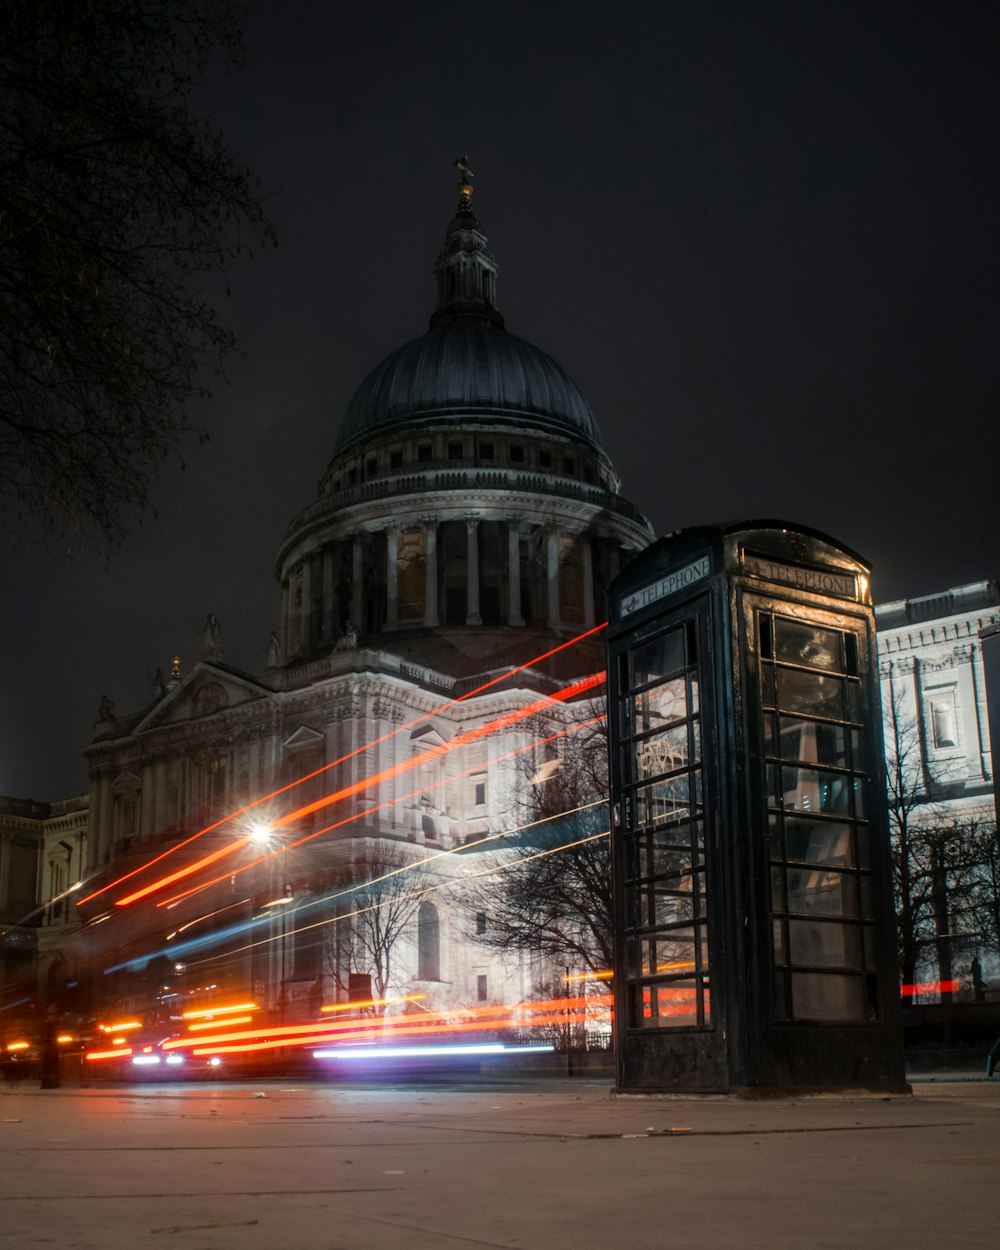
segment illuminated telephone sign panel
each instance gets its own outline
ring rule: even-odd
[[[615,1026],[619,1087],[626,1089],[719,1091],[764,1087],[843,1086],[902,1087],[879,707],[868,566],[826,536],[774,522],[687,530],[656,543],[619,574],[611,586],[614,619],[609,629],[609,720],[615,920]]]

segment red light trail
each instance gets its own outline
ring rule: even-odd
[[[547,710],[554,704],[567,701],[605,683],[606,675],[603,671],[580,680],[560,690],[457,736],[449,742],[440,744],[302,806],[271,822],[271,829],[278,829],[386,781],[413,771],[433,759],[437,759],[510,725]],[[242,837],[235,842],[116,901],[116,906],[125,907],[151,895],[248,845],[250,837]],[[242,871],[302,844],[337,826],[330,826],[240,867],[237,871]],[[357,818],[352,816],[341,824]]]
[[[608,625],[604,622],[542,653],[465,693],[367,743],[360,746],[329,763],[291,782],[255,799],[200,830],[134,869],[77,901],[78,907],[122,884],[209,833],[266,802],[380,744],[441,714],[449,708],[472,698],[586,639],[602,632]]]
[[[157,907],[168,907],[201,891],[234,877],[239,873],[253,868],[268,859],[299,847],[312,840],[358,820],[444,785],[478,770],[478,764],[448,778],[442,778],[425,786],[369,808],[363,813],[355,813],[320,829],[279,850],[260,857],[231,871],[202,883],[180,894],[172,896],[157,903]],[[497,763],[605,720],[607,716],[603,715],[573,725],[556,733],[517,748],[497,757]],[[420,862],[424,864],[440,856],[454,854],[464,849],[481,846],[484,842],[510,836],[523,830],[556,818],[552,815],[515,829],[501,831],[460,847],[438,852]],[[326,896],[328,900],[364,887],[355,886],[336,895]],[[395,869],[389,876],[401,871],[409,871],[419,865],[409,865],[402,869]],[[386,878],[380,877],[365,884],[373,884]],[[287,913],[293,916],[295,909]]]
[[[929,982],[906,984],[901,985],[900,991],[901,997],[911,997],[921,995],[940,993],[954,993],[960,990],[962,984],[957,980],[941,980]]]

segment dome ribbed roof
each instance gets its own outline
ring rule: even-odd
[[[546,352],[486,321],[456,319],[437,322],[426,334],[403,345],[386,358],[366,377],[353,397],[339,431],[336,450],[397,425],[439,420],[509,422],[528,429],[573,436],[601,448],[600,436],[591,409],[570,377]]]

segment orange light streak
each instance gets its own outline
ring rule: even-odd
[[[204,1030],[218,1028],[220,1022],[212,1019],[196,1023],[191,1023],[186,1027],[192,1032],[199,1030]],[[224,1023],[228,1025],[232,1025],[252,1022],[253,1017],[249,1014],[240,1016],[228,1017]]]
[[[244,836],[195,862],[123,898],[116,901],[116,906],[123,907],[178,880],[182,879],[232,854],[237,850],[244,848],[252,842],[251,838]]]
[[[116,1059],[131,1056],[133,1052],[131,1048],[119,1048],[119,1049],[103,1051],[94,1051],[85,1053],[84,1058],[93,1061],[109,1059]]]
[[[359,1027],[360,1022],[345,1022],[344,1029],[324,1035],[298,1035],[291,1037],[252,1042],[215,1044],[206,1039],[198,1039],[200,1044],[192,1049],[192,1054],[196,1056],[230,1053],[242,1053],[287,1047],[315,1046],[329,1042],[342,1043],[372,1040],[373,1026],[381,1026],[377,1039],[378,1043],[393,1042],[400,1039],[417,1039],[445,1034],[476,1033],[518,1028],[565,1024],[568,1011],[579,1010],[564,1008],[550,1012],[532,1013],[529,1019],[513,1023],[508,1014],[482,1020],[460,1021],[443,1020],[427,1022],[427,1018],[416,1020],[410,1017],[393,1018],[391,1026],[382,1020],[372,1021],[370,1027]]]
[[[454,1020],[454,1012],[437,1012],[418,1017],[405,1016],[375,1017],[365,1020],[328,1021],[317,1024],[302,1024],[246,1029],[220,1033],[210,1037],[186,1037],[170,1039],[162,1044],[162,1050],[192,1049],[195,1054],[222,1053],[203,1049],[228,1044],[246,1044],[255,1048],[262,1047],[265,1039],[271,1039],[270,1045],[316,1044],[320,1041],[343,1039],[347,1035],[352,1040],[378,1032],[383,1034],[409,1036],[451,1031],[460,1032],[496,1028],[523,1027],[527,1024],[556,1023],[565,1020],[566,1012],[611,1005],[611,995],[584,996],[539,1000],[514,1005],[496,1004],[481,1008],[464,1008],[461,1014],[472,1019]],[[515,1014],[530,1017],[513,1024],[511,1018]]]
[[[604,683],[606,675],[601,672],[570,685],[552,695],[536,701],[457,736],[450,741],[436,746],[402,761],[369,777],[360,780],[300,807],[270,823],[273,829],[285,827],[299,819],[383,782],[412,771],[431,759],[438,758],[480,739],[502,728],[548,709],[552,703],[566,701]]]
[[[580,642],[606,629],[608,622],[603,622],[544,652],[467,692],[365,744],[361,745],[331,762],[258,798],[212,823],[134,869],[77,901],[79,907],[127,881],[189,845],[196,840],[268,801],[372,748],[441,714],[449,708],[472,698]]]
[[[215,1016],[238,1012],[258,1010],[258,1004],[251,1002],[182,1012],[182,1019],[188,1020],[202,1017]]]
[[[13,1052],[30,1049],[30,1043],[26,1041],[21,1042],[16,1042],[8,1044],[7,1049],[9,1052]]]
[[[422,994],[416,994],[387,999],[374,999],[331,1005],[325,1005],[320,1008],[321,1013],[333,1013],[399,1003],[415,1002],[425,999],[426,995]]]
[[[140,1021],[127,1021],[110,1025],[99,1025],[100,1031],[107,1033],[112,1033],[116,1034],[137,1029],[142,1027]]]
[[[247,871],[270,859],[302,846],[318,837],[377,812],[396,805],[433,789],[438,788],[480,769],[481,765],[474,765],[448,778],[442,778],[423,787],[378,804],[362,813],[354,813],[307,835],[277,850],[270,852],[239,866],[221,876],[213,878],[178,894],[159,901],[156,905],[160,907],[169,907],[196,893],[229,879],[242,872]],[[362,782],[355,783],[334,795],[286,817],[286,821],[306,810],[311,811],[325,802],[333,802],[339,797],[356,793],[363,789],[410,770],[422,763],[429,757],[437,757],[458,746],[467,744],[468,738],[463,734],[463,741],[456,740],[413,757]],[[605,714],[575,724],[546,737],[512,750],[497,757],[495,762],[499,762],[563,737],[606,719]],[[586,679],[588,689],[604,681],[606,676],[602,673]],[[518,715],[522,718],[539,710],[539,705],[529,705],[528,709],[522,709]],[[569,697],[568,691],[576,688],[568,688],[556,696],[552,696],[552,700]],[[493,838],[507,836],[515,830],[489,836]],[[545,707],[550,700],[541,701],[541,708]],[[444,854],[454,853],[449,851]]]

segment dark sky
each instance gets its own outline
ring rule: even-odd
[[[201,655],[200,625],[210,610],[220,618],[229,662],[259,672],[280,601],[271,562],[287,522],[313,498],[348,400],[365,373],[398,344],[423,332],[433,304],[432,267],[455,203],[454,157],[467,151],[476,174],[476,208],[500,263],[498,299],[509,329],[553,354],[588,396],[627,493],[661,532],[705,521],[774,515],[829,532],[873,561],[876,600],[918,595],[1000,574],[997,544],[997,12],[994,3],[767,4],[694,2],[370,3],[259,3],[244,25],[252,66],[235,77],[212,79],[201,96],[236,154],[261,176],[281,245],[235,271],[225,308],[245,355],[229,359],[230,382],[196,412],[212,440],[164,466],[154,498],[159,511],[119,551],[111,574],[97,558],[66,565],[6,540],[0,549],[6,593],[0,628],[4,675],[0,739],[0,793],[51,800],[86,788],[82,756],[102,692],[126,712],[149,701],[148,675],[178,652],[187,671]]]

